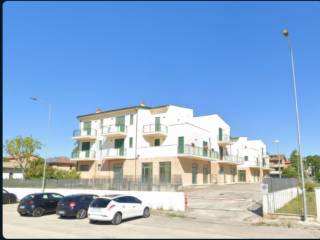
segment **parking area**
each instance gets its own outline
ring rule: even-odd
[[[88,219],[61,219],[55,214],[46,215],[38,218],[32,217],[21,217],[17,212],[17,204],[11,204],[3,205],[3,236],[6,238],[28,238],[32,239],[37,238],[319,238],[320,234],[320,230],[269,226],[257,226],[244,221],[246,217],[260,217],[255,212],[250,210],[261,197],[259,185],[249,184],[237,185],[196,187],[190,188],[185,191],[188,196],[189,202],[189,210],[183,214],[179,213],[166,214],[166,212],[152,211],[150,218],[137,218],[125,221],[119,225],[114,226],[108,223],[90,224]]]
[[[225,223],[239,223],[243,222],[247,219],[252,219],[261,218],[262,210],[262,194],[260,188],[260,184],[253,184],[237,183],[239,184],[219,185],[214,185],[191,187],[184,190],[188,200],[188,210],[187,212],[188,216],[202,219],[211,220],[212,222]]]

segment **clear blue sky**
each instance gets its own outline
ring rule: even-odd
[[[195,2],[176,3],[168,2],[130,3],[98,2],[94,3],[82,2],[45,2],[41,3],[23,2],[5,2],[4,7],[4,73],[3,92],[4,140],[18,136],[32,136],[45,142],[47,127],[47,106],[29,100],[29,96],[37,96],[52,103],[53,111],[49,147],[49,156],[70,155],[73,145],[72,130],[78,127],[76,116],[94,112],[97,107],[105,110],[135,105],[142,101],[151,106],[167,104],[179,105],[193,108],[196,115],[218,114],[230,124],[233,136],[247,136],[252,139],[262,139],[267,145],[269,154],[277,150],[271,140],[280,139],[280,151],[289,154],[296,146],[296,131],[293,92],[288,46],[280,31],[286,26],[290,32],[295,51],[298,94],[300,105],[303,155],[320,153],[320,2],[271,3]]]

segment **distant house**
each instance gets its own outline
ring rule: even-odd
[[[56,157],[48,159],[47,158],[48,165],[52,167],[57,169],[69,171],[70,170],[76,170],[76,164],[75,162],[70,160],[69,158],[63,156],[61,157]]]
[[[18,161],[13,157],[3,157],[3,179],[23,179],[23,172]],[[32,156],[31,159],[31,161],[35,160],[39,158],[38,156]]]
[[[281,172],[290,165],[290,161],[287,159],[285,155],[282,154],[278,155],[270,155],[270,159],[269,160],[270,164],[270,168],[272,169],[270,172],[270,176],[274,176],[275,177],[279,176],[279,169],[280,171]]]
[[[17,162],[16,161],[12,161],[8,160],[10,161],[4,161],[3,164],[3,179],[23,179],[23,172],[21,168]]]

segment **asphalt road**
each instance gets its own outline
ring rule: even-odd
[[[158,213],[152,214],[150,218],[137,218],[123,222],[121,225],[114,226],[107,223],[97,224],[89,224],[88,219],[79,220],[75,219],[59,219],[56,214],[42,216],[38,218],[30,217],[22,217],[16,212],[17,204],[12,204],[8,205],[3,205],[3,236],[6,238],[30,238],[34,239],[39,238],[319,238],[320,232],[318,231],[303,229],[296,229],[280,227],[258,226],[248,226],[240,224],[213,223],[209,221],[201,219],[188,217],[183,218],[179,217],[174,217]]]

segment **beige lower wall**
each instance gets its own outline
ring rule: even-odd
[[[152,163],[152,174],[154,183],[157,183],[159,179],[159,171],[160,173],[159,164],[161,162],[171,162],[171,181],[173,184],[182,182],[183,185],[192,185],[192,165],[196,163],[197,169],[196,184],[205,184],[204,182],[203,167],[208,166],[207,184],[229,184],[238,182],[238,170],[244,170],[246,173],[246,182],[249,183],[262,182],[263,177],[267,175],[269,171],[267,170],[256,168],[240,168],[235,164],[219,162],[214,162],[206,160],[201,160],[185,157],[165,157],[161,158],[152,158],[136,159],[115,160],[117,159],[101,161],[79,161],[78,164],[89,164],[90,170],[86,172],[81,172],[81,178],[104,178],[113,179],[113,168],[115,164],[121,164],[123,167],[123,176],[127,179],[134,180],[135,178],[140,181],[142,172],[142,163]],[[98,169],[98,165],[101,165],[101,170]],[[77,169],[79,169],[78,165]]]

